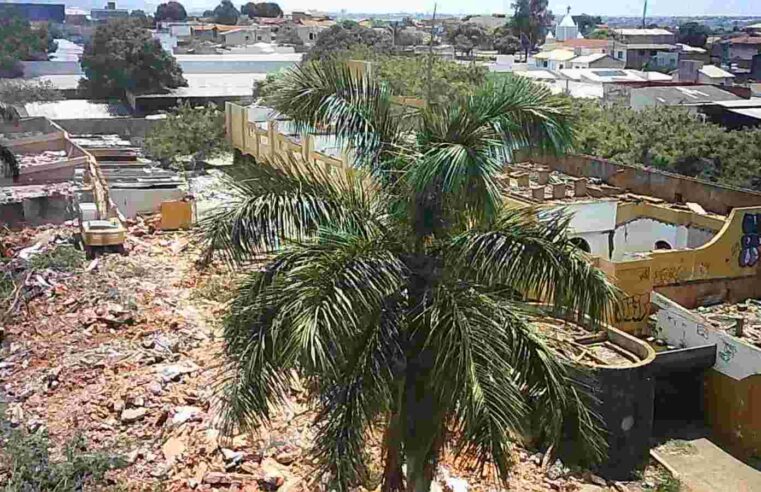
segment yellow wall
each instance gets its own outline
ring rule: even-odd
[[[714,370],[710,370],[706,373],[705,382],[705,407],[706,419],[716,437],[734,453],[742,458],[761,457],[761,375],[754,375],[738,381]]]

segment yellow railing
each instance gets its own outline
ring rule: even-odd
[[[227,136],[232,146],[243,154],[252,156],[257,159],[261,158],[272,157],[289,153],[308,162],[331,167],[341,167],[349,165],[348,158],[345,153],[339,158],[314,150],[314,136],[310,134],[303,135],[301,142],[294,141],[291,137],[280,132],[278,128],[278,122],[273,120],[267,121],[267,128],[261,128],[248,120],[247,108],[231,103],[226,103],[226,114]]]

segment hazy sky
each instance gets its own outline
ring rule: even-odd
[[[649,0],[649,14],[654,15],[672,16],[687,15],[761,15],[761,0]],[[354,12],[391,12],[395,11],[418,12],[431,12],[435,0],[366,0],[362,1],[350,0],[280,0],[280,5],[286,10],[314,9],[336,11],[343,9]],[[569,4],[572,8],[572,12],[577,14],[584,13],[600,15],[641,15],[644,0],[584,0],[564,1],[550,0],[550,6],[553,12],[564,12]],[[482,13],[503,12],[508,9],[513,0],[438,0],[439,11],[452,14],[469,13]],[[187,3],[195,5],[200,0],[193,0]]]

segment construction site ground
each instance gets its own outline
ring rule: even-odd
[[[200,272],[193,264],[198,257],[187,232],[158,232],[141,222],[132,226],[126,243],[128,254],[103,256],[67,273],[46,270],[22,272],[24,287],[17,292],[3,324],[3,344],[0,353],[0,401],[4,401],[6,424],[32,433],[46,428],[55,451],[76,435],[84,435],[90,448],[124,456],[126,467],[109,472],[107,490],[277,490],[286,492],[323,490],[322,482],[309,451],[314,429],[314,410],[307,406],[305,388],[293,387],[290,401],[279,410],[271,424],[252,433],[223,438],[219,432],[214,387],[220,376],[221,322],[238,276],[214,265]],[[516,447],[513,473],[507,491],[559,491],[654,490],[658,475],[648,469],[642,482],[610,483],[584,470],[572,470],[534,451]],[[62,226],[0,233],[1,254],[11,260],[38,243],[53,248],[76,229]],[[436,486],[440,490],[463,492],[504,490],[488,477],[445,459]],[[376,459],[376,481],[380,477],[379,442],[369,437],[367,448]],[[0,460],[0,487],[7,476]],[[379,485],[371,483],[359,490],[375,490]]]

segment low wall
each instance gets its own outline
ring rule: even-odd
[[[48,75],[83,75],[84,73],[81,68],[79,61],[22,61],[21,64],[23,68],[24,78],[31,78]]]
[[[657,308],[657,336],[666,340],[670,344],[681,347],[695,347],[715,344],[716,356],[714,367],[705,375],[704,394],[705,418],[715,435],[732,451],[742,457],[761,456],[761,350],[719,329],[713,327],[709,321],[661,294],[653,293],[652,298],[653,305]]]
[[[634,193],[652,196],[673,202],[697,202],[708,211],[727,215],[733,208],[742,207],[761,206],[761,193],[720,185],[706,181],[648,168],[614,162],[609,160],[583,155],[574,155],[558,156],[531,154],[523,154],[520,158],[544,164],[555,170],[574,176],[600,178],[607,184],[629,190]]]
[[[0,223],[12,229],[20,228],[26,226],[34,226],[53,223],[61,223],[73,217],[69,214],[70,197],[59,195],[27,198],[19,202],[0,204]]]
[[[96,134],[116,134],[124,138],[143,138],[151,132],[155,125],[163,120],[157,119],[134,118],[129,117],[125,118],[90,118],[78,119],[56,120],[56,123],[69,133],[73,135]]]

